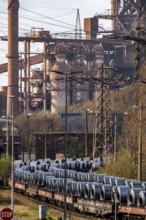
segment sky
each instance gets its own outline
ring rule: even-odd
[[[32,28],[44,28],[44,30],[49,30],[51,34],[58,34],[62,33],[71,32],[75,29],[77,9],[79,9],[80,15],[81,26],[83,30],[83,24],[84,18],[92,17],[97,14],[107,14],[110,7],[110,0],[19,0],[20,5],[19,12],[19,36],[23,36],[31,31]],[[0,0],[0,36],[7,36],[7,6],[8,8],[7,0]],[[7,42],[0,41],[0,64],[7,62],[7,57],[6,59],[7,51]],[[0,76],[0,85],[7,85],[7,73],[5,73]],[[110,22],[105,21],[101,20],[99,24],[104,26],[109,29],[110,27]],[[36,51],[41,50],[36,43],[34,44],[32,50]],[[23,44],[21,42],[19,52],[23,51]]]

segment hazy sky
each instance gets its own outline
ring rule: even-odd
[[[75,29],[76,17],[77,9],[81,10],[80,11],[81,25],[83,30],[83,22],[84,18],[89,17],[93,17],[96,13],[101,14],[105,14],[110,7],[110,0],[19,0],[20,4],[19,15],[19,37],[30,31],[32,27],[37,28],[43,28],[50,31],[52,33],[71,32]],[[7,35],[7,0],[0,0],[0,36]],[[7,61],[6,57],[7,51],[7,42],[0,41],[0,64]],[[107,28],[110,27],[110,22],[105,21],[101,20],[100,23],[106,26]],[[7,74],[3,74],[6,76],[1,80],[0,85],[7,83]],[[38,50],[37,49],[37,45],[34,45],[34,49]],[[21,51],[21,44],[20,49]],[[22,47],[23,49],[23,44]]]

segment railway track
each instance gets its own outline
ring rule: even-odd
[[[28,199],[29,200],[33,202],[37,202],[40,205],[46,205],[44,206],[49,207],[56,210],[56,209],[61,212],[65,211],[64,210],[63,207],[59,207],[59,206],[55,204],[51,204],[40,200],[36,198],[29,197],[25,195],[23,195],[17,192],[14,192],[14,194],[22,198]],[[71,210],[68,210],[67,212],[67,216],[69,216],[69,220],[71,220],[71,216],[74,217],[78,218],[79,220],[83,219],[92,220],[90,219],[95,220],[104,220],[103,218],[99,218],[98,216],[98,218],[93,216],[88,213],[86,215],[84,214],[78,213],[74,210],[75,211]]]

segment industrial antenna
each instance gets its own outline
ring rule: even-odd
[[[80,18],[80,13],[78,8],[77,11],[76,21],[75,30],[75,39],[82,39],[82,32]]]

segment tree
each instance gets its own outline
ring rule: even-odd
[[[28,132],[28,120],[27,115],[22,114],[16,117],[14,123],[15,128],[17,128],[17,134],[21,136],[21,145],[24,146],[24,149],[27,150],[28,138],[28,134],[29,136],[29,147],[33,150],[35,146],[35,134],[38,133],[43,133],[53,131],[60,131],[60,121],[59,114],[51,114],[50,111],[40,111],[36,112],[32,112],[30,116],[29,117],[29,135]]]
[[[0,159],[0,176],[3,184],[5,185],[7,181],[7,180],[10,176],[11,172],[11,158],[9,157],[2,156]]]
[[[108,158],[106,166],[97,171],[99,172],[97,173],[106,173],[104,174],[115,176],[127,178],[137,178],[137,172],[135,175],[135,166],[134,162],[131,157],[131,153],[129,149],[125,148],[122,148],[117,154],[117,159],[115,165],[113,162],[113,155],[110,155]]]

